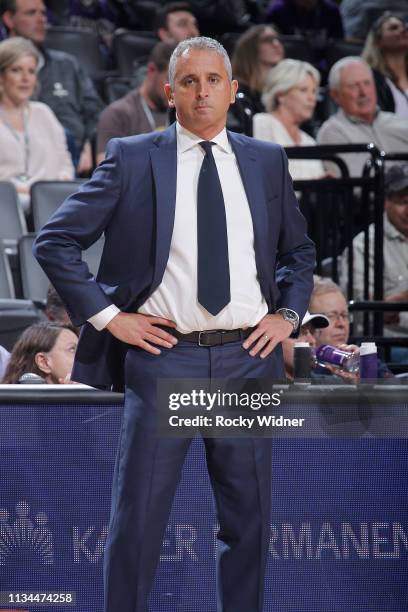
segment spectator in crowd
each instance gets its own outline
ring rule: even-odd
[[[344,35],[341,16],[337,4],[332,0],[272,0],[265,14],[265,21],[274,23],[281,33],[287,35],[302,35],[307,41],[309,46],[313,51],[313,63],[321,70],[327,71],[326,50],[329,38],[342,39]]]
[[[296,342],[308,342],[311,347],[316,347],[316,330],[327,327],[331,324],[325,315],[317,314],[311,314],[307,311],[302,321],[298,337],[294,338],[290,337],[282,341],[282,346],[286,377],[291,381],[294,377],[294,350]]]
[[[146,15],[145,11],[139,11],[138,8],[141,4],[139,0],[44,0],[47,10],[48,20],[53,25],[61,26],[74,25],[90,27],[99,31],[99,26],[101,22],[105,22],[103,29],[107,26],[109,31],[119,28],[136,29],[151,29],[151,26],[141,23],[140,18],[142,14]],[[154,11],[154,4],[148,13]]]
[[[159,8],[156,15],[155,28],[158,37],[161,41],[174,44],[192,37],[200,36],[197,21],[189,3],[181,2],[170,2]]]
[[[70,10],[70,0],[44,0],[47,9],[47,13],[48,21],[53,25],[63,26],[69,24]]]
[[[72,327],[46,322],[42,322],[30,326],[23,333],[13,348],[2,384],[16,384],[24,373],[34,373],[44,378],[44,383],[51,384],[63,384],[69,382],[73,364],[78,338]]]
[[[408,302],[408,164],[390,166],[385,175],[385,197],[383,227],[383,277],[385,301],[403,301]],[[358,300],[364,298],[364,231],[353,239],[353,297]],[[385,331],[386,335],[408,335],[408,311],[399,313],[385,313],[384,317],[386,324]],[[374,264],[374,223],[368,227],[369,237],[369,299],[373,298]],[[347,249],[342,255],[341,276],[343,289],[347,287],[348,254]]]
[[[49,21],[54,25],[62,26],[71,25],[82,27],[89,27],[94,30],[94,25],[100,20],[104,20],[110,23],[110,28],[114,29],[115,14],[113,5],[111,0],[43,0],[46,6]]]
[[[256,138],[274,142],[286,147],[316,145],[315,140],[305,132],[300,129],[301,125],[312,117],[316,103],[317,92],[320,80],[319,72],[309,63],[291,59],[286,59],[270,70],[266,82],[262,99],[267,112],[254,115],[253,132]],[[311,179],[324,177],[325,172],[322,162],[318,160],[289,160],[289,170],[293,179]]]
[[[330,279],[326,278],[315,277],[315,282],[313,291],[311,297],[309,308],[310,314],[323,314],[329,321],[329,326],[316,330],[316,346],[321,346],[326,344],[334,346],[346,351],[354,352],[358,350],[357,346],[349,344],[350,324],[350,317],[346,300],[340,286]],[[332,366],[328,366],[325,368],[317,368],[316,375],[325,375],[325,370],[331,373],[335,373],[346,381],[355,383],[359,381],[358,375],[346,372]],[[394,376],[384,363],[378,360],[378,378],[389,378]]]
[[[234,77],[238,80],[239,87],[237,96],[252,114],[264,112],[264,107],[261,98],[267,75],[269,70],[281,62],[284,57],[284,49],[279,39],[279,35],[276,29],[268,25],[258,25],[252,27],[239,37],[236,43],[232,57],[232,68]]]
[[[363,42],[376,19],[380,17],[385,11],[389,11],[399,14],[404,20],[408,20],[408,5],[400,0],[364,0],[364,3],[360,0],[342,0],[339,7],[343,22],[346,38],[350,40],[359,41]]]
[[[382,110],[396,113],[401,118],[408,119],[408,27],[404,21],[391,13],[387,12],[375,23],[367,38],[362,55],[373,70],[373,74],[376,86],[378,103]]]
[[[16,37],[0,42],[0,180],[9,180],[14,183],[24,208],[29,209],[29,192],[31,184],[39,180],[65,180],[74,178],[74,170],[66,144],[64,130],[49,107],[41,102],[30,102],[36,83],[39,54],[35,46],[27,39]]]
[[[164,129],[168,122],[168,103],[164,90],[164,86],[168,78],[168,65],[170,57],[174,49],[174,44],[160,42],[152,50],[147,67],[147,74],[140,87],[131,91],[122,98],[112,103],[102,112],[97,131],[97,160],[99,164],[105,156],[106,145],[111,138],[129,136]]]
[[[56,7],[49,15],[49,19],[52,23],[57,22],[65,17],[65,23],[73,27],[91,29],[98,35],[101,51],[106,60],[110,58],[110,53],[113,34],[115,29],[116,15],[109,0],[70,0],[67,2],[60,2],[57,4],[67,4],[69,8],[65,11]],[[64,23],[60,21],[62,26]]]
[[[29,39],[37,46],[40,56],[38,77],[39,85],[38,99],[50,106],[65,129],[69,146],[75,166],[78,162],[77,172],[80,173],[89,171],[92,167],[91,139],[94,133],[99,114],[104,107],[90,79],[74,57],[64,52],[47,49],[43,46],[46,35],[46,10],[43,0],[2,0],[2,19],[9,32],[9,36],[21,36]]]
[[[350,327],[349,323],[350,319],[347,303],[340,287],[334,282],[327,278],[315,277],[315,282],[309,306],[309,310],[311,314],[323,314],[328,319],[330,324],[326,327],[320,330],[318,334],[318,345],[327,344],[335,346],[342,346],[346,345],[349,335]]]
[[[260,23],[263,19],[263,3],[256,0],[190,0],[192,8],[199,22],[202,33],[208,36],[220,35],[229,32],[242,32],[255,23]]]
[[[322,124],[317,136],[318,144],[338,144],[373,143],[381,150],[388,152],[408,152],[408,122],[399,118],[393,113],[389,113],[377,110],[377,99],[374,81],[371,68],[363,58],[350,56],[342,59],[335,63],[329,72],[329,87],[331,96],[339,107],[338,111]],[[356,154],[346,154],[341,156],[348,165],[351,176],[361,176],[364,164],[369,155],[358,153]]]
[[[335,1],[329,0],[272,0],[265,14],[265,21],[274,23],[282,34],[291,35],[301,35],[309,37],[323,37],[325,41],[329,38],[335,38],[342,39],[344,36],[342,21],[339,9]]]
[[[185,2],[171,2],[157,8],[154,20],[154,29],[159,40],[168,44],[174,45],[183,40],[200,35],[196,18],[193,13],[190,4]],[[134,62],[135,68],[133,78],[133,82],[134,86],[140,86],[146,76],[147,72],[146,58],[139,58]]]

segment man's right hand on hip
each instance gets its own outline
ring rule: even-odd
[[[161,329],[158,325],[176,328],[175,322],[164,318],[135,313],[124,313],[120,312],[107,325],[106,327],[113,336],[125,343],[140,347],[150,353],[158,355],[161,351],[155,345],[171,348],[177,343],[177,339],[169,333]]]

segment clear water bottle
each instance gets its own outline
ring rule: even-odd
[[[316,365],[323,364],[330,364],[338,367],[347,372],[354,373],[358,373],[360,365],[360,357],[359,353],[351,353],[330,345],[320,345],[315,351]]]

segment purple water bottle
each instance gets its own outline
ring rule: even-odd
[[[378,379],[378,367],[377,348],[375,342],[365,342],[361,344],[360,351],[360,379]]]
[[[334,346],[328,345],[321,345],[316,350],[315,354],[317,362],[329,363],[338,367],[348,372],[357,373],[359,368],[360,357],[358,353],[353,353],[339,349]]]

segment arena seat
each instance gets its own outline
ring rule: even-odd
[[[8,246],[16,248],[18,239],[27,232],[25,217],[14,185],[8,181],[0,181],[0,208],[1,212],[0,235],[0,239],[4,246]]]
[[[74,56],[90,77],[94,77],[104,71],[104,59],[99,47],[98,36],[93,30],[86,28],[82,28],[62,26],[48,27],[45,45],[48,48],[66,52]]]
[[[333,39],[328,41],[326,53],[326,57],[328,64],[329,70],[333,65],[333,64],[344,57],[351,56],[360,56],[363,49],[363,45],[358,43],[353,43],[348,41]]]
[[[112,42],[113,54],[121,76],[130,77],[134,74],[136,64],[142,63],[146,62],[149,55],[158,40],[153,33],[145,33],[133,31],[122,31],[115,33]]]
[[[30,300],[38,304],[44,304],[46,299],[47,292],[49,285],[49,280],[37,262],[32,252],[32,246],[37,234],[30,233],[20,238],[18,245],[23,296],[26,300]]]
[[[297,35],[281,35],[280,39],[285,50],[285,57],[288,58],[295,59],[308,62],[312,64],[314,63],[314,59],[313,50],[311,44],[309,40],[303,36]]]
[[[76,180],[72,181],[39,181],[33,184],[31,188],[31,202],[34,228],[35,232],[38,232],[67,197],[73,194],[84,181],[82,180]]]
[[[20,263],[22,289],[24,298],[32,301],[40,306],[45,303],[47,292],[49,285],[49,280],[37,262],[32,252],[32,247],[37,234],[34,233],[28,233],[20,239],[18,247]],[[98,268],[104,244],[104,237],[102,237],[82,254],[83,259],[87,264],[92,274],[96,275]]]
[[[132,79],[125,77],[116,77],[112,76],[106,78],[104,82],[104,97],[107,103],[110,104],[115,101],[127,94],[130,90],[132,86]]]
[[[15,299],[15,292],[13,280],[10,266],[9,261],[4,248],[0,248],[0,299]]]
[[[41,314],[35,307],[32,302],[28,300],[12,299],[0,299],[0,345],[10,351],[12,350],[14,344],[24,330],[29,326],[41,320]]]

